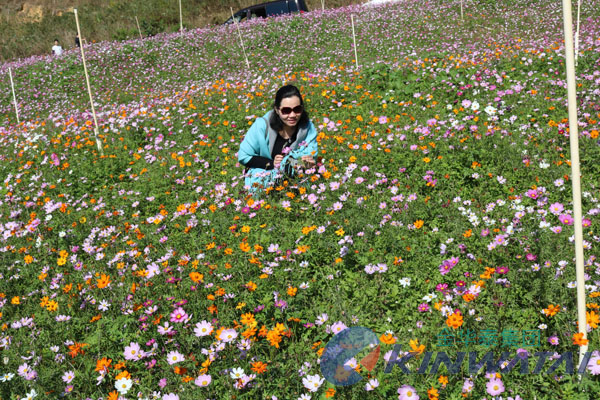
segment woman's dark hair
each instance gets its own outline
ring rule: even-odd
[[[275,100],[273,104],[273,109],[279,109],[280,106],[283,99],[292,97],[297,96],[300,100],[300,105],[304,106],[303,98],[299,90],[296,86],[292,85],[285,85],[278,89],[276,93]],[[284,123],[275,111],[270,114],[269,123],[271,127],[275,132],[279,132],[283,129]],[[297,129],[302,126],[303,127],[307,125],[309,121],[309,117],[307,112],[304,108],[297,125]]]

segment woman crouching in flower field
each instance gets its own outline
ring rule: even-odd
[[[245,166],[245,186],[255,193],[259,189],[275,185],[287,178],[296,177],[296,169],[302,165],[306,168],[313,168],[316,164],[315,158],[318,152],[317,140],[317,132],[307,113],[304,109],[303,99],[298,88],[292,85],[285,85],[276,92],[273,108],[262,117],[257,119],[250,128],[240,146],[238,157],[239,162]]]

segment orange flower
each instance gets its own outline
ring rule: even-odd
[[[251,247],[248,243],[244,242],[243,242],[239,244],[240,249],[244,252],[246,252],[250,251]]]
[[[274,330],[272,330],[267,332],[267,340],[269,341],[270,345],[276,348],[279,348],[279,343],[281,342],[282,338],[278,331]]]
[[[447,376],[442,375],[438,378],[438,382],[444,387],[448,384],[449,380],[448,380]]]
[[[584,333],[575,333],[572,338],[573,342],[573,344],[580,346],[582,346],[588,344],[588,340],[583,337],[584,335]]]
[[[438,399],[439,395],[438,390],[432,387],[427,391],[429,400],[434,400]]]
[[[97,287],[100,289],[107,287],[111,282],[110,280],[110,276],[106,275],[103,273],[101,276],[101,278],[97,279]]]
[[[254,282],[250,281],[245,285],[248,290],[251,291],[251,292],[256,290],[257,286]]]
[[[558,305],[555,306],[551,304],[547,307],[549,308],[544,309],[543,311],[546,315],[551,317],[557,314],[560,310],[560,306]]]
[[[325,392],[325,397],[327,398],[334,397],[336,391],[334,390],[336,389],[330,388]]]
[[[265,372],[267,367],[267,364],[260,361],[259,361],[252,363],[252,367],[251,369],[258,374],[261,374]]]
[[[420,229],[423,226],[424,222],[424,221],[419,219],[414,222],[414,225],[416,229]]]
[[[242,314],[241,319],[242,324],[249,326],[255,326],[256,324],[256,322],[253,314],[251,313],[245,313],[247,314]]]
[[[119,396],[118,392],[116,390],[109,393],[108,398],[107,400],[118,400]]]
[[[387,333],[389,334],[384,334],[380,336],[380,341],[385,344],[389,344],[388,345],[396,343],[396,338],[394,338],[391,334]]]
[[[174,372],[179,375],[183,375],[187,372],[187,368],[179,367],[180,366],[175,366],[174,368]]]
[[[587,324],[589,324],[591,328],[597,328],[600,321],[600,319],[598,315],[593,311],[589,312],[586,312],[586,318]]]
[[[190,272],[189,275],[190,279],[195,283],[203,282],[203,274],[196,272]]]
[[[446,323],[448,326],[454,329],[458,329],[463,323],[463,318],[459,311],[450,315],[447,320]]]
[[[130,379],[131,377],[130,373],[128,371],[124,370],[115,377],[115,380],[120,380],[118,379],[125,378]]]
[[[107,359],[106,357],[103,358],[97,361],[95,371],[97,372],[104,371],[102,370],[107,371],[112,361],[111,359]]]
[[[288,287],[287,292],[288,295],[292,297],[294,297],[295,296],[297,292],[297,288],[295,287]]]
[[[423,353],[425,349],[425,345],[419,345],[419,343],[418,339],[414,339],[409,341],[409,344],[412,350],[412,352],[419,354],[419,355]]]

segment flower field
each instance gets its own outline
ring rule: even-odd
[[[464,22],[460,19],[460,2],[408,0],[371,6],[354,6],[240,24],[250,67],[248,71],[235,25],[160,35],[142,40],[98,43],[85,48],[104,156],[98,153],[80,53],[22,59],[0,66],[0,399],[363,399],[597,399],[600,392],[600,305],[600,218],[600,1],[583,2],[577,72],[583,221],[573,220],[561,1],[466,1]],[[301,189],[280,186],[252,198],[243,188],[244,176],[236,155],[247,128],[270,108],[277,88],[290,81],[301,89],[309,115],[318,130],[319,163]],[[328,341],[354,325],[371,329],[380,340],[381,356],[372,369],[359,362],[367,350],[346,363],[364,378],[354,385],[336,386],[324,379],[319,363]],[[573,224],[583,223],[590,361],[581,379],[569,372],[564,353],[572,352],[576,371],[581,338],[577,333]],[[460,352],[477,352],[479,359],[487,352],[511,354],[494,373],[463,367],[455,374],[447,364],[424,371],[440,351],[454,360]],[[12,68],[20,119],[17,124],[7,68]],[[355,65],[350,15],[354,15],[358,60]],[[547,352],[542,372],[534,375],[538,352]],[[405,370],[393,360],[411,352]]]

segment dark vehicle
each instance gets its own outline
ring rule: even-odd
[[[224,24],[230,24],[234,22],[234,18],[238,23],[249,19],[260,18],[264,18],[281,15],[288,14],[295,12],[307,12],[308,9],[304,0],[280,0],[278,1],[274,1],[268,2],[245,8],[236,12],[233,17],[228,19]]]

